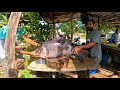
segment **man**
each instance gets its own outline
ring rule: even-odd
[[[20,36],[28,43],[35,46],[40,46],[40,44],[38,44],[38,43],[34,41],[29,38],[28,38],[25,36],[20,28],[18,28],[16,34],[16,42],[19,36]],[[4,44],[6,36],[7,28],[7,26],[3,26],[2,29],[1,31],[0,29],[0,40],[2,48],[4,49]],[[20,50],[16,48],[17,49],[15,49],[17,53],[26,54],[32,55],[34,56],[36,55],[31,52],[28,52]],[[2,51],[4,52],[3,49]]]
[[[87,21],[86,21],[85,25],[87,30],[89,31],[88,35],[87,36],[86,45],[80,46],[76,46],[78,47],[73,48],[73,52],[76,53],[78,53],[80,50],[85,49],[89,49],[90,53],[90,57],[94,59],[92,60],[95,60],[99,65],[100,63],[102,58],[101,47],[101,35],[99,31],[98,30],[94,30],[94,21],[93,20],[89,20]],[[96,71],[96,69],[92,70],[90,70],[89,73],[89,78],[93,78],[94,74]]]
[[[3,26],[1,30],[0,31],[0,48],[2,56],[2,58],[6,56],[3,55],[4,51],[4,44],[6,36],[7,28],[7,26]],[[21,29],[18,27],[16,34],[16,42],[17,40],[20,36],[25,40],[23,41],[25,41],[30,44],[36,46],[40,46],[40,44],[38,44],[38,43],[34,41],[29,38],[26,37]],[[34,56],[36,56],[34,53],[20,50],[16,48],[15,50],[17,53],[24,54],[28,54]],[[10,14],[8,14],[7,19],[9,19]]]
[[[6,36],[7,28],[7,26],[3,26],[1,30],[0,31],[0,64],[1,64],[3,68],[3,71],[7,72],[6,71],[7,67],[6,64],[5,55],[4,44]],[[25,36],[20,28],[18,28],[16,34],[16,42],[19,36],[20,36],[28,43],[35,46],[39,46],[41,45],[37,43],[30,39]],[[27,54],[37,57],[37,54],[33,53],[34,52],[29,52],[21,50],[20,50],[16,48],[15,51],[18,53],[23,54]],[[7,18],[8,19],[9,18],[9,14]]]
[[[115,33],[112,34],[111,39],[112,43],[113,43],[117,44],[118,42],[118,27],[115,32]]]

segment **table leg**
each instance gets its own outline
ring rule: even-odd
[[[56,78],[56,72],[53,72],[52,74],[52,78]]]

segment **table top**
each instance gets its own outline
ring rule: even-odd
[[[84,62],[80,63],[76,63],[76,62],[73,64],[69,64],[68,62],[68,66],[60,69],[60,70],[50,68],[45,65],[47,64],[43,64],[36,62],[37,60],[34,61],[29,64],[27,68],[30,70],[35,71],[51,72],[65,72],[78,71],[82,71],[95,69],[100,68],[100,65],[98,64],[94,61],[93,60],[93,59],[86,57],[88,58],[85,58]]]

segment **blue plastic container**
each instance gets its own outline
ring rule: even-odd
[[[102,54],[102,56],[101,65],[105,65],[108,64],[109,56],[107,51],[103,51]]]
[[[96,69],[92,69],[94,70],[89,70],[88,73],[89,75],[94,74],[96,73]]]

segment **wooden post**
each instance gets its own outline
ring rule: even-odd
[[[17,77],[17,73],[16,69],[17,69],[15,61],[15,43],[16,33],[18,26],[21,14],[23,13],[21,12],[12,12],[9,19],[7,27],[6,37],[5,42],[5,49],[6,59],[8,68],[7,72],[8,70],[8,74],[7,77]]]
[[[86,38],[87,40],[88,32],[87,27],[86,29]]]
[[[74,30],[73,29],[73,20],[71,18],[71,45],[72,43]]]
[[[49,11],[49,15],[52,17],[50,18],[53,22],[53,26],[52,31],[53,37],[52,38],[56,37],[55,25],[54,18],[54,14],[50,12]]]
[[[98,30],[100,30],[100,23],[99,25],[100,21],[100,17],[98,17]]]
[[[57,37],[56,36],[55,24],[54,19],[53,21],[53,38]]]

